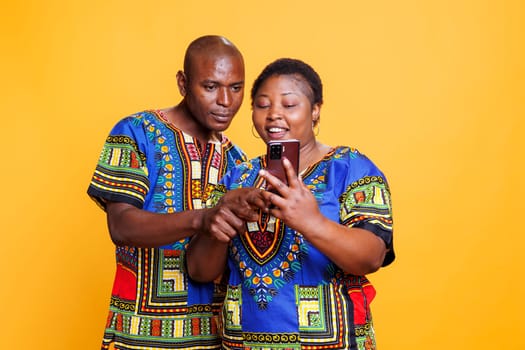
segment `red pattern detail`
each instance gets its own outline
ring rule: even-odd
[[[119,313],[117,313],[117,317],[116,328],[117,331],[122,331],[123,329],[123,315]]]
[[[219,168],[221,163],[221,157],[219,153],[218,152],[214,152],[212,158],[212,160],[211,165],[215,168]]]
[[[139,168],[139,163],[135,153],[131,153],[131,165],[130,163],[131,168],[135,168],[135,169]]]
[[[267,228],[269,220],[269,216],[262,215],[258,222],[258,231],[246,231],[245,235],[241,236],[241,239],[245,240],[250,249],[249,250],[252,257],[260,263],[265,263],[266,260],[272,257],[277,249],[278,249],[279,241],[282,237],[283,233],[281,232],[282,228],[281,221],[276,218],[274,229],[276,231],[269,231]]]
[[[368,321],[369,316],[370,312],[369,306],[371,302],[375,297],[376,293],[375,288],[370,284],[362,286],[362,289],[349,290],[348,292],[353,304],[354,318],[354,323],[358,325],[365,325]]]
[[[109,328],[111,324],[111,322],[113,318],[114,313],[111,311],[109,311],[106,324],[106,328]]]
[[[188,151],[188,154],[190,158],[190,160],[199,160],[199,154],[198,150],[195,146],[195,145],[190,143],[186,143],[186,147]]]
[[[115,282],[113,286],[112,295],[113,295],[125,300],[135,300],[136,294],[137,276],[131,271],[123,266],[122,264],[118,263],[116,269]]]
[[[263,232],[259,231],[253,232],[247,232],[247,233],[252,244],[256,252],[260,258],[264,258],[266,256],[271,252],[273,247],[275,246],[276,236],[275,232],[271,232],[267,231]]]
[[[175,249],[164,249],[163,251],[163,255],[169,257],[177,257],[181,255],[181,250]]]
[[[200,335],[200,323],[198,318],[192,318],[191,323],[192,321],[192,335]]]
[[[392,224],[393,220],[391,219],[386,219],[382,217],[370,215],[362,215],[357,217],[356,217],[350,221],[349,220],[349,224],[353,224],[353,223],[368,219],[372,218],[384,222],[388,224]]]
[[[211,320],[211,334],[218,334],[217,318],[213,317],[209,320]],[[213,312],[218,313],[219,310],[215,311],[214,311],[212,307]]]
[[[161,334],[161,320],[156,319],[151,321],[151,335],[154,336],[160,336]]]

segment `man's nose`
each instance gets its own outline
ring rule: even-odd
[[[222,106],[228,107],[231,105],[232,101],[232,97],[230,89],[227,87],[222,87],[218,89],[217,104],[221,105]]]

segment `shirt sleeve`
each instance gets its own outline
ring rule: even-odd
[[[145,134],[138,117],[129,117],[120,121],[111,131],[104,144],[87,192],[90,197],[105,211],[107,201],[128,203],[138,208],[143,208],[145,197],[149,190],[150,185],[146,163],[146,148],[147,143]]]
[[[395,258],[395,254],[393,248],[393,223],[391,199],[390,191],[386,180],[383,174],[377,169],[373,163],[363,156],[364,160],[359,162],[361,170],[359,176],[348,184],[344,192],[340,198],[340,219],[342,224],[351,227],[361,228],[370,231],[380,237],[385,243],[388,251],[382,266],[390,264]]]

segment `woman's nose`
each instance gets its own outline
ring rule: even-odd
[[[276,119],[282,119],[282,112],[280,108],[275,106],[273,106],[269,108],[267,118],[271,120]]]

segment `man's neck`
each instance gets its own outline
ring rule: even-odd
[[[201,124],[197,122],[195,118],[187,108],[183,101],[179,104],[164,111],[167,120],[176,127],[187,134],[192,136],[197,139],[204,148],[207,142],[214,141],[220,141],[221,137],[220,133],[203,128]]]

